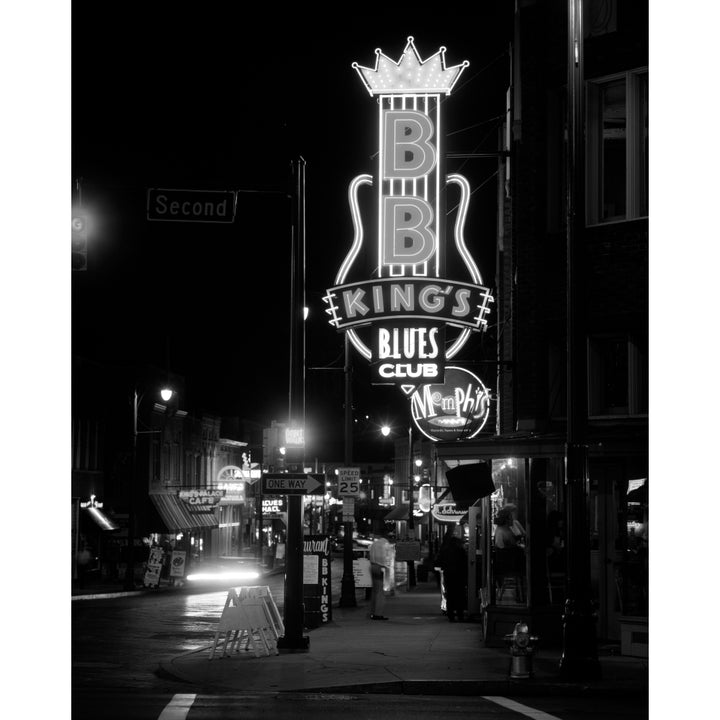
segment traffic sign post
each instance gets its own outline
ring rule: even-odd
[[[324,475],[320,473],[267,473],[263,474],[262,487],[263,494],[313,495],[319,494],[323,494],[322,488],[324,488]],[[314,492],[319,489],[319,492]]]
[[[351,496],[356,497],[360,495],[360,467],[347,467],[338,469],[338,496]]]
[[[264,473],[262,479],[262,493],[272,495],[288,495],[287,549],[285,579],[285,635],[278,640],[277,648],[282,651],[308,651],[310,639],[302,635],[304,620],[304,607],[302,593],[303,533],[303,496],[323,493],[325,474],[317,473]]]
[[[360,495],[360,467],[345,467],[337,469],[338,485],[338,494],[343,500],[343,520],[345,536],[343,546],[344,569],[341,587],[340,607],[355,607],[357,603],[355,595],[355,588],[353,570],[353,557],[354,505],[355,497]],[[352,511],[349,509],[352,504]],[[350,459],[346,457],[346,462]]]

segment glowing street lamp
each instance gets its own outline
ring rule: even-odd
[[[137,437],[140,433],[144,434],[158,432],[154,430],[138,431],[138,408],[143,396],[138,396],[137,386],[133,391],[132,447],[130,484],[128,498],[128,530],[127,545],[128,551],[124,584],[125,590],[133,590],[135,586],[134,575],[135,503],[135,487],[137,479]],[[166,403],[172,398],[173,392],[170,388],[164,387],[160,392],[161,397]]]

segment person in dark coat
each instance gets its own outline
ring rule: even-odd
[[[466,608],[468,568],[467,552],[461,539],[455,535],[453,530],[449,530],[444,539],[438,554],[438,565],[442,568],[446,597],[446,609],[447,617],[450,622],[462,621],[464,612]]]

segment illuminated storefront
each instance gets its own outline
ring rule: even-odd
[[[565,445],[563,436],[491,438],[478,442],[436,443],[433,451],[440,485],[445,483],[445,472],[460,465],[475,468],[485,462],[491,467],[492,494],[472,499],[479,475],[470,469],[463,491],[471,498],[461,522],[466,523],[471,562],[467,609],[485,622],[487,643],[501,645],[504,633],[511,632],[515,622],[524,618],[548,643],[559,642],[562,634],[562,613],[566,595],[566,563],[567,537],[565,525]],[[626,619],[647,616],[648,491],[647,460],[642,451],[644,440],[642,432],[634,436],[596,439],[589,443],[589,513],[591,596],[598,610],[598,636],[620,641]],[[510,514],[507,530],[499,530],[496,521]],[[497,540],[510,532],[516,539],[507,544]],[[497,547],[510,544],[510,549]]]

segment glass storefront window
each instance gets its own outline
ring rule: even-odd
[[[633,616],[644,616],[648,613],[648,478],[628,479],[625,495],[624,512],[620,519],[620,532],[624,549],[624,555],[618,579],[621,602],[621,614]]]
[[[533,494],[533,504],[532,527],[535,538],[534,548],[537,555],[534,561],[537,567],[538,579],[535,602],[546,602],[552,604],[563,604],[565,599],[566,571],[566,538],[564,500],[564,460],[560,458],[537,458],[530,460],[531,490]]]
[[[525,603],[527,592],[526,552],[527,540],[526,525],[525,459],[507,458],[492,461],[492,476],[495,490],[490,497],[491,545],[492,562],[491,566],[495,603],[499,605]]]

